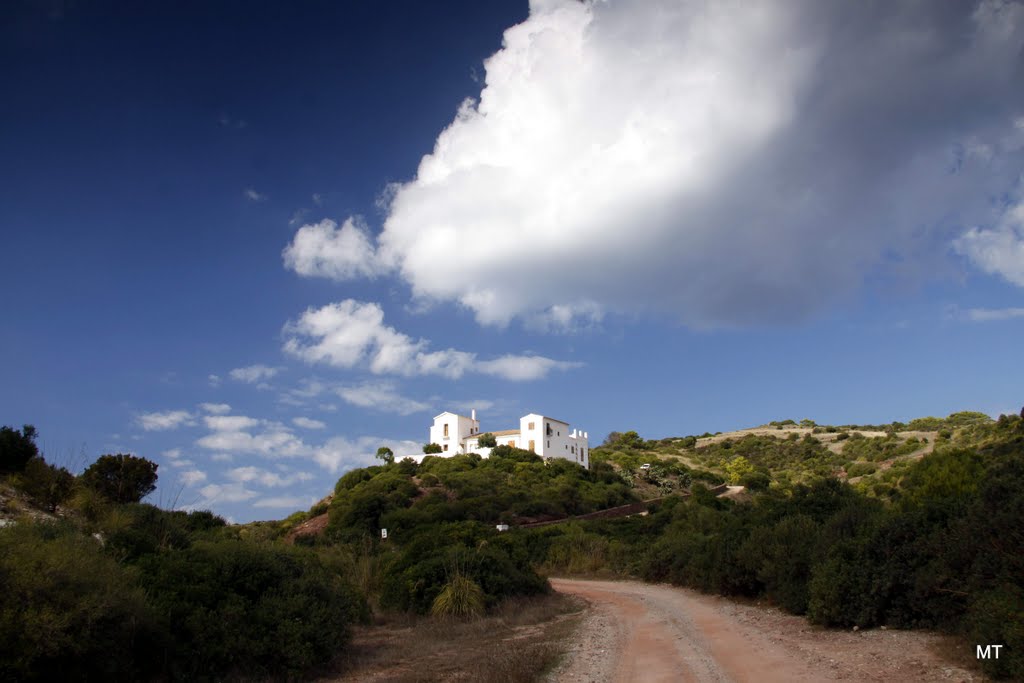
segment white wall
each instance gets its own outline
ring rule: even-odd
[[[495,436],[498,445],[510,445],[530,451],[530,441],[534,442],[534,452],[545,458],[563,458],[589,468],[590,458],[588,436],[583,430],[571,429],[567,423],[533,413],[520,418],[520,434]],[[480,432],[479,421],[447,412],[436,417],[430,431],[430,442],[449,447],[439,455],[448,456],[466,452],[477,452],[487,458],[491,449],[479,447],[478,440]],[[444,437],[444,427],[448,425],[448,437]]]
[[[429,443],[436,443],[442,446],[443,455],[453,455],[463,452],[463,440],[479,430],[479,422],[471,418],[447,412],[436,417],[430,429]],[[449,435],[445,436],[445,426]]]

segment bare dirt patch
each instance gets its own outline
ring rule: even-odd
[[[538,680],[556,664],[565,648],[564,639],[578,629],[576,623],[583,615],[585,603],[572,596],[555,594],[539,598],[508,601],[493,614],[481,619],[467,622],[445,621],[430,618],[392,617],[374,625],[357,629],[339,674],[320,679],[320,683],[362,682],[391,683],[420,683],[450,681],[481,683],[525,683]]]
[[[551,579],[557,591],[584,598],[592,607],[570,640],[569,654],[547,680],[558,681],[628,682],[633,681],[783,681],[795,683],[832,680],[922,683],[926,681],[981,681],[988,680],[949,658],[951,639],[927,632],[874,629],[854,632],[823,629],[809,624],[805,619],[758,605],[745,604],[680,588],[642,583]]]

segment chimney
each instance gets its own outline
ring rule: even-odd
[[[471,419],[474,421],[476,421],[476,412],[474,407],[471,411]]]

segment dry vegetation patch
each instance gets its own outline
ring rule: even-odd
[[[344,672],[338,677],[321,679],[321,683],[333,682],[372,681],[382,683],[422,683],[445,681],[523,683],[536,680],[555,666],[565,651],[565,640],[573,631],[585,608],[583,601],[571,596],[555,594],[534,598],[511,599],[484,618],[464,621],[394,615],[380,618],[374,625],[356,630],[352,644],[343,664]]]

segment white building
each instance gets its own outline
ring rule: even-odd
[[[588,468],[590,452],[587,433],[570,427],[568,423],[538,414],[529,414],[520,418],[519,428],[488,432],[495,436],[498,445],[507,445],[531,451],[544,458],[558,457],[570,460]],[[445,412],[435,417],[430,430],[429,443],[435,443],[441,446],[443,456],[474,452],[487,457],[491,448],[479,446],[479,439],[482,433],[474,409],[470,417]]]

